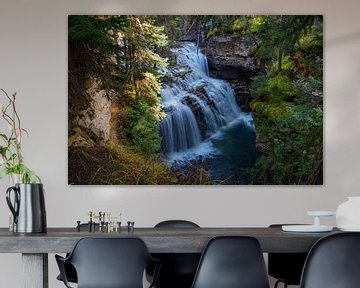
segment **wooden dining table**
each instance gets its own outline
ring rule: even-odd
[[[311,233],[283,232],[280,227],[264,228],[266,227],[235,227],[213,228],[135,228],[134,231],[128,231],[126,226],[119,232],[113,232],[109,233],[97,231],[95,232],[90,232],[86,229],[79,231],[75,228],[48,228],[47,233],[29,233],[25,234],[9,232],[7,228],[0,228],[0,253],[22,253],[23,288],[48,288],[48,253],[66,253],[71,251],[77,241],[84,237],[139,237],[145,242],[148,248],[151,253],[201,253],[209,239],[216,236],[229,235],[234,235],[251,236],[257,238],[260,243],[263,252],[296,253],[308,252],[314,243],[323,236],[339,232],[336,229],[331,232],[323,233]]]

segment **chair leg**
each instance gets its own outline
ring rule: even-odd
[[[280,280],[277,280],[274,285],[274,288],[277,288],[279,284],[280,283],[284,283],[284,288],[287,288],[288,287],[287,283]]]

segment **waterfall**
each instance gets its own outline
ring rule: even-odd
[[[160,128],[163,136],[162,141],[162,146],[165,147],[165,152],[168,153],[180,151],[192,147],[196,145],[201,142],[200,132],[195,118],[190,108],[180,102],[179,104],[170,108],[174,111],[171,111],[168,115],[166,119],[161,122]]]
[[[208,63],[206,57],[199,51],[197,51],[197,46],[192,43],[188,43],[179,48],[172,49],[172,52],[176,55],[177,63],[176,67],[167,71],[173,82],[165,86],[162,92],[162,104],[167,116],[159,123],[160,134],[162,139],[162,151],[167,155],[176,152],[181,152],[200,145],[204,141],[219,131],[222,127],[226,127],[234,120],[243,114],[236,102],[234,91],[228,82],[219,79],[211,78],[209,75]]]

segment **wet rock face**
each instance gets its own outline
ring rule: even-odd
[[[250,83],[247,81],[239,79],[235,80],[231,80],[229,81],[235,93],[237,104],[241,107],[242,111],[247,112],[251,111],[250,106],[250,104],[253,99],[252,95],[250,89],[251,91]]]
[[[165,76],[163,76],[162,81],[163,84],[165,85],[169,85],[173,83],[174,81],[174,79],[180,78],[184,80],[185,80],[187,75],[191,73],[191,69],[187,66],[183,66],[179,65],[177,67],[173,68],[167,70]]]
[[[260,62],[255,55],[256,45],[252,36],[243,36],[243,38],[227,36],[217,36],[211,38],[204,43],[202,47],[202,52],[207,56],[209,68],[209,72],[212,77],[226,80],[230,82],[235,92],[237,102],[243,111],[250,111],[249,105],[252,99],[250,91],[251,82],[251,78],[256,75],[260,68]]]
[[[205,116],[201,107],[197,101],[194,101],[194,97],[200,98],[201,99],[208,98],[205,90],[204,87],[200,86],[194,89],[191,93],[193,93],[193,97],[192,96],[191,98],[190,94],[185,96],[181,101],[182,103],[190,108],[196,119],[200,132],[202,139],[204,139],[210,136],[207,132],[207,124]]]
[[[217,36],[209,39],[204,45],[202,49],[203,53],[207,56],[209,65],[210,75],[213,77],[228,80],[234,80],[242,78],[248,79],[255,75],[256,71],[260,67],[256,57],[253,55],[256,48],[254,41],[250,36],[243,36],[242,38],[227,36]]]

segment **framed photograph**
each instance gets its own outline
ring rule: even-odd
[[[68,184],[73,185],[323,185],[323,16],[317,15],[68,15]]]

